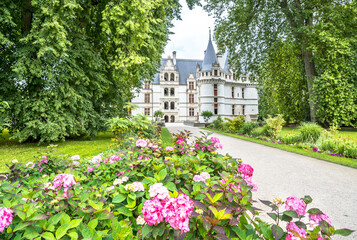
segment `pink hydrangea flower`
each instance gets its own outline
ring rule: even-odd
[[[87,173],[93,172],[94,168],[95,167],[87,167]]]
[[[254,169],[248,164],[242,164],[244,163],[240,164],[237,170],[237,171],[241,173],[245,176],[251,177],[253,175]]]
[[[79,155],[75,155],[71,157],[71,160],[75,161],[76,160],[80,160],[80,156]]]
[[[143,158],[143,156],[141,155],[136,159],[138,160],[142,160]]]
[[[300,228],[293,222],[289,222],[287,226],[288,236],[287,235],[286,240],[299,240],[303,238],[307,238],[307,233],[304,229]]]
[[[165,218],[165,221],[169,223],[175,230],[181,230],[181,232],[188,232],[189,230],[189,218],[191,215],[194,208],[194,204],[192,200],[185,194],[184,193],[182,194],[176,198],[172,198],[166,203],[162,213]]]
[[[0,232],[3,232],[5,228],[12,224],[13,216],[13,211],[11,209],[4,207],[0,207]]]
[[[162,183],[155,183],[154,185],[150,186],[149,193],[151,198],[156,197],[161,200],[168,198],[170,198],[168,190]]]
[[[33,162],[29,162],[25,165],[30,168],[31,168],[31,169],[35,167],[35,164]]]
[[[118,161],[123,159],[121,157],[117,155],[114,155],[110,157],[110,160],[114,161]]]
[[[223,145],[219,143],[215,143],[214,146],[216,149],[223,149]]]
[[[146,201],[142,209],[143,217],[146,223],[147,223],[150,225],[157,225],[164,219],[162,211],[163,210],[163,206],[161,201],[156,197],[154,198]]]
[[[139,147],[146,147],[148,145],[147,141],[146,141],[143,139],[138,139],[136,142],[136,146]]]
[[[325,221],[329,224],[332,225],[331,222],[330,218],[325,214],[309,214],[309,220],[310,226],[314,228],[319,225],[320,220],[321,221]]]
[[[196,175],[193,177],[193,181],[198,182],[204,181],[202,177],[200,175]]]
[[[63,196],[66,197],[67,197],[67,192],[69,188],[73,187],[76,183],[74,176],[75,175],[69,174],[58,174],[55,178],[52,183],[55,190],[56,189],[58,192],[63,186]]]
[[[96,155],[98,156],[94,156],[90,162],[94,164],[98,164],[103,161],[102,160],[102,159],[100,155]]]
[[[258,188],[256,184],[254,182],[253,184],[252,177],[245,177],[243,178],[246,182],[248,186],[249,185],[253,187],[251,191],[256,192]]]
[[[210,174],[206,172],[202,172],[200,175],[202,178],[203,179],[205,180],[210,178]]]
[[[73,163],[72,161],[73,165],[77,165],[81,164],[77,161],[73,161]]]
[[[133,192],[141,191],[145,191],[145,189],[142,183],[140,182],[133,182],[132,185],[134,185],[134,189]]]
[[[305,215],[306,205],[304,201],[294,196],[291,196],[287,198],[285,202],[285,209],[288,210],[292,210],[296,211],[298,215],[302,216]]]
[[[211,137],[211,141],[214,143],[220,143],[220,140],[216,137]]]
[[[168,146],[167,148],[166,146],[166,150],[169,151],[173,151],[174,150],[173,147]]]

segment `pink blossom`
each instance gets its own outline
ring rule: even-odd
[[[286,228],[287,228],[288,232],[288,237],[287,235],[286,240],[299,240],[303,238],[307,238],[307,233],[304,229],[300,228],[293,222],[289,222]]]
[[[258,188],[256,184],[254,182],[253,184],[252,177],[244,177],[242,178],[246,181],[247,185],[249,185],[253,187],[251,191],[256,192]]]
[[[110,157],[110,160],[114,161],[118,161],[123,159],[121,157],[117,155],[114,155]]]
[[[251,177],[253,175],[254,169],[248,164],[242,164],[244,163],[240,164],[237,170],[237,171],[241,173],[245,176]]]
[[[90,162],[94,164],[98,164],[103,161],[102,160],[102,159],[100,155],[96,155],[98,156],[94,156]]]
[[[33,162],[29,162],[25,165],[30,168],[31,168],[31,169],[35,167],[35,164]]]
[[[306,205],[304,201],[294,196],[291,196],[287,198],[285,204],[285,209],[288,210],[293,210],[297,212],[297,214],[302,215],[300,216],[305,215]]]
[[[13,211],[11,209],[4,207],[0,207],[0,232],[3,232],[5,228],[12,224],[13,216]]]
[[[321,214],[309,214],[309,218],[310,226],[314,228],[319,225],[320,220],[321,221],[325,221],[329,224],[332,225],[331,222],[330,218],[325,214],[323,213]]]
[[[200,175],[202,178],[203,179],[205,180],[210,178],[210,174],[206,172],[202,172]]]
[[[79,155],[75,155],[71,157],[71,160],[75,161],[76,160],[80,160],[80,156]]]
[[[154,185],[150,186],[149,193],[151,198],[156,197],[161,200],[162,200],[166,198],[170,198],[168,190],[162,183],[155,183]]]
[[[223,145],[219,143],[215,143],[214,147],[217,149],[223,149]]]
[[[74,164],[72,165],[79,165],[79,163],[80,162],[76,161],[71,162]]]
[[[166,146],[166,151],[173,151],[174,150],[173,147],[168,146],[167,148]]]
[[[67,197],[67,192],[69,188],[73,187],[76,183],[74,176],[75,175],[69,174],[58,174],[55,178],[52,183],[55,190],[56,189],[58,192],[63,186],[63,196],[66,197]]]
[[[136,146],[139,147],[146,147],[148,145],[147,141],[146,141],[143,139],[138,139],[136,142]]]
[[[181,232],[188,232],[189,230],[189,218],[191,215],[194,208],[194,204],[192,200],[185,194],[184,193],[182,194],[176,198],[172,198],[167,201],[164,208],[162,213],[165,218],[165,221],[169,223],[171,227],[172,227],[176,230],[181,230]]]
[[[143,159],[143,156],[141,155],[136,159],[141,160]]]
[[[162,211],[163,210],[163,206],[161,201],[156,197],[154,198],[146,201],[142,209],[143,217],[146,223],[147,223],[150,225],[157,225],[164,219]]]
[[[140,182],[133,182],[132,185],[134,185],[134,189],[133,192],[144,191],[145,191],[145,189],[142,183]]]
[[[216,137],[211,137],[211,141],[214,143],[220,143],[220,140]]]
[[[193,177],[193,181],[198,182],[204,181],[204,180],[200,175],[196,175]]]
[[[87,173],[89,173],[93,172],[94,168],[95,167],[87,167]]]

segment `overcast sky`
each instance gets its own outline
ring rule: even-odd
[[[165,52],[163,55],[164,59],[170,55],[172,58],[172,52],[175,51],[177,52],[177,58],[192,59],[203,59],[203,55],[208,43],[209,29],[210,26],[213,34],[214,26],[214,19],[207,14],[202,8],[196,6],[193,10],[189,10],[185,2],[185,1],[180,0],[183,7],[182,10],[181,21],[176,20],[173,22],[174,26],[171,30],[174,34],[170,35],[170,40],[165,48]],[[216,45],[214,44],[216,51],[217,51]]]

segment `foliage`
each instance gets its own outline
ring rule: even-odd
[[[64,1],[40,0],[25,0],[21,1],[4,0],[0,2],[0,97],[6,96],[10,106],[9,117],[14,136],[19,142],[30,141],[51,142],[64,139],[68,137],[92,134],[104,129],[105,122],[108,118],[125,115],[123,107],[127,101],[131,99],[133,87],[138,87],[143,79],[150,79],[156,72],[166,43],[173,18],[179,18],[181,4],[176,0],[137,0],[111,1],[107,0],[87,1],[68,0]],[[198,0],[189,0],[189,6],[193,7]]]
[[[320,137],[323,131],[323,128],[317,124],[315,123],[303,123],[298,129],[298,135],[299,139],[303,142],[308,142],[315,143]]]
[[[1,102],[0,103],[0,137],[2,137],[2,133],[4,129],[4,127],[8,127],[10,125],[7,122],[7,116],[6,112],[9,107],[8,103],[4,101],[3,101]]]
[[[244,122],[239,131],[240,134],[244,134],[251,135],[254,129],[256,129],[258,126],[258,124],[253,122]]]
[[[219,115],[218,115],[216,120],[214,120],[210,126],[211,127],[215,129],[221,129],[223,124],[223,120],[221,116]]]
[[[267,120],[266,118],[265,120],[266,124],[264,127],[264,132],[266,135],[267,136],[271,137],[275,140],[278,136],[282,128],[284,121],[283,115],[279,114],[275,117],[268,116]]]
[[[230,131],[235,133],[239,131],[239,130],[242,126],[245,120],[245,117],[242,115],[240,115],[238,116],[237,117],[233,119],[226,118],[224,119],[228,121],[229,132]]]
[[[201,114],[201,116],[203,116],[205,122],[207,123],[209,119],[213,116],[213,113],[210,111],[203,111]]]
[[[160,110],[158,110],[154,112],[155,121],[159,121],[159,119],[161,119],[164,115],[164,113]]]
[[[259,76],[262,81],[270,81],[279,80],[271,86],[277,88],[271,93],[266,89],[271,87],[267,84],[263,84],[263,94],[262,103],[272,105],[275,99],[274,114],[288,112],[288,121],[300,121],[305,118],[305,103],[309,104],[311,121],[318,121],[326,127],[334,123],[340,125],[354,125],[356,121],[356,60],[357,52],[355,35],[357,34],[357,19],[356,2],[347,0],[328,1],[314,0],[291,1],[281,0],[265,1],[225,0],[221,1],[213,0],[206,0],[207,4],[204,8],[216,18],[215,38],[220,49],[229,51],[232,56],[231,61],[231,66],[236,66],[238,72],[245,71]],[[292,95],[288,97],[283,95],[282,89],[292,90]],[[291,106],[297,106],[302,112],[296,112]],[[289,101],[290,105],[283,105]],[[307,95],[309,100],[305,101]]]
[[[219,143],[218,139],[203,136],[195,141],[182,156],[176,155],[172,149],[163,149],[153,140],[137,139],[127,139],[117,148],[86,161],[77,156],[72,157],[50,153],[42,156],[33,163],[27,165],[15,164],[10,167],[12,171],[2,178],[0,201],[2,206],[13,210],[13,218],[6,230],[0,233],[1,239],[32,239],[37,238],[58,239],[154,239],[159,237],[163,239],[229,239],[237,238],[246,239],[284,239],[293,231],[285,232],[277,223],[272,225],[262,221],[257,217],[258,212],[253,208],[252,193],[257,188],[252,181],[254,171],[252,167],[228,156],[223,156],[206,148],[202,150],[194,147],[198,144],[208,145]],[[149,225],[153,216],[144,209],[145,205],[154,199],[162,204],[164,210],[178,197],[185,195],[193,202],[193,210],[188,211],[187,222],[188,230],[179,231],[180,226],[173,227],[174,223],[165,218],[159,218],[156,225]],[[313,231],[305,229],[307,236],[315,240],[319,234],[327,238],[335,234],[347,235],[352,231],[346,230],[336,230],[331,226],[328,218],[324,217]],[[305,209],[292,208],[289,202],[293,197],[286,199],[285,210],[281,209],[276,215],[281,214],[280,223],[284,221],[292,222],[301,221],[297,214],[301,214]],[[323,214],[319,209],[307,210],[309,214]],[[311,198],[304,197],[306,204],[311,203]],[[265,201],[276,211],[277,207]],[[157,186],[160,186],[160,192],[156,192]],[[66,183],[59,180],[61,175]],[[275,219],[275,213],[269,215]],[[171,209],[176,217],[176,210]],[[299,228],[304,228],[301,222]],[[156,214],[163,214],[159,210]]]

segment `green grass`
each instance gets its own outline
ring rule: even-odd
[[[266,141],[248,137],[241,136],[235,134],[227,133],[213,129],[208,128],[204,128],[207,130],[225,135],[252,142],[261,144],[272,147],[291,152],[323,160],[355,168],[357,168],[357,160],[346,158],[333,156],[326,153],[320,153],[314,152],[311,150],[307,150],[299,148],[295,146],[288,145],[282,144],[278,144],[270,142],[266,142]]]
[[[108,149],[111,144],[111,139],[115,136],[109,132],[100,133],[92,139],[86,137],[73,140],[67,140],[63,142],[58,142],[53,144],[58,145],[57,150],[58,153],[66,154],[71,155],[79,155],[83,158],[88,158],[96,155]],[[38,155],[47,151],[47,144],[39,145],[36,143],[19,143],[13,140],[9,140],[10,135],[6,131],[4,134],[5,139],[0,140],[0,171],[7,171],[5,164],[11,163],[12,160],[17,159],[21,163],[26,163],[30,161],[33,161],[34,157]]]
[[[168,130],[167,128],[163,127],[161,129],[161,134],[162,146],[165,147],[169,146],[173,146],[173,143],[171,141],[171,134]]]
[[[355,130],[339,130],[337,134],[337,136],[342,137],[348,138],[352,138],[356,140],[357,140],[357,129],[353,129]],[[291,134],[297,134],[298,132],[297,128],[292,128],[284,127],[281,132],[280,134],[284,136]]]

